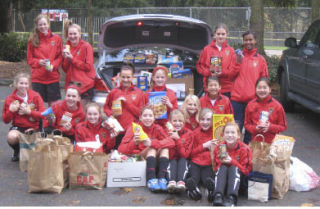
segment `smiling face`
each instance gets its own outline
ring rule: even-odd
[[[140,116],[140,120],[143,124],[144,126],[149,127],[152,125],[155,120],[154,114],[152,110],[150,109],[145,109]]]
[[[88,121],[92,124],[97,124],[99,122],[100,114],[98,109],[96,109],[98,108],[94,106],[90,106],[89,108],[88,106],[86,117]]]
[[[212,126],[212,112],[209,112],[205,114],[204,113],[203,117],[201,117],[199,121],[199,126],[200,124],[201,129],[205,131],[210,129]]]
[[[209,92],[209,96],[211,99],[215,99],[218,96],[219,92],[221,89],[221,87],[218,81],[213,80],[209,80],[207,88],[208,94]]]
[[[127,88],[130,87],[132,82],[133,76],[132,70],[128,69],[122,69],[120,73],[120,83],[121,83],[123,87]]]
[[[253,34],[248,34],[249,35],[245,35],[243,38],[243,40],[244,48],[245,48],[250,51],[251,50],[255,48],[256,47],[256,43],[257,43],[256,39],[255,39]]]
[[[222,44],[226,41],[227,37],[227,31],[223,28],[218,28],[215,32],[214,37],[215,35],[216,43],[218,46],[222,46]]]
[[[157,71],[152,78],[153,81],[156,86],[164,86],[166,82],[167,78],[167,76],[166,76],[164,71],[162,70],[157,70]]]
[[[174,127],[176,131],[179,131],[183,129],[184,125],[184,119],[182,114],[175,114],[174,116],[173,114],[170,121]]]
[[[22,77],[21,77],[16,84],[16,88],[19,95],[24,96],[25,96],[29,88],[29,82],[28,78]]]
[[[257,84],[256,89],[256,94],[258,98],[262,100],[263,99],[264,99],[269,96],[271,92],[271,88],[269,86],[266,81],[261,81]]]
[[[236,125],[227,125],[224,130],[224,139],[227,145],[227,147],[232,148],[233,148],[233,147],[236,143],[237,139],[241,138],[240,137],[239,130]]]
[[[47,34],[49,29],[49,25],[47,21],[47,19],[43,18],[42,18],[38,20],[37,25],[37,30],[42,33],[46,35]]]
[[[68,29],[68,39],[70,42],[72,46],[76,46],[79,43],[81,34],[80,35],[80,31],[75,27],[70,26]]]
[[[66,103],[68,108],[72,109],[76,107],[77,107],[77,103],[81,100],[80,96],[77,90],[72,88],[68,88],[66,92],[65,99]]]
[[[187,102],[186,100],[186,108],[187,112],[191,115],[193,115],[197,113],[198,109],[197,105],[195,101],[191,99],[190,98]]]

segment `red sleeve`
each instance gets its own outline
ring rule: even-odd
[[[27,62],[30,66],[32,68],[37,68],[41,67],[39,63],[40,59],[36,58],[35,58],[33,53],[34,47],[32,46],[32,42],[30,41],[28,42],[27,51]]]
[[[275,123],[270,123],[270,126],[268,132],[270,132],[276,134],[280,132],[282,132],[286,130],[287,128],[287,124],[285,112],[281,104],[278,104],[277,113],[276,111],[277,117],[277,122]]]
[[[11,122],[13,120],[14,114],[15,113],[12,113],[9,109],[10,103],[11,105],[12,99],[11,100],[10,96],[8,96],[5,101],[3,108],[2,114],[2,118],[4,122],[5,124],[6,122],[6,124]]]
[[[83,142],[85,141],[84,138],[82,134],[83,134],[83,131],[82,130],[86,131],[83,127],[81,123],[79,124],[75,127],[75,142]]]
[[[206,52],[210,49],[207,47],[205,47],[202,51],[199,57],[198,61],[196,65],[196,68],[199,74],[205,77],[208,77],[212,75],[211,71],[210,70],[210,64],[208,62],[209,58],[208,57],[208,52]]]
[[[106,99],[106,101],[104,105],[104,111],[106,114],[106,115],[110,117],[112,114],[111,105],[112,107],[113,95],[115,90],[111,90],[111,91],[108,95]]]
[[[203,152],[206,148],[203,147],[203,144],[198,145],[197,147],[193,147],[191,154],[192,152],[192,155],[197,154]]]
[[[252,153],[249,147],[247,145],[245,148],[241,148],[240,159],[238,162],[237,159],[232,159],[231,164],[237,167],[238,167],[242,174],[247,175],[245,176],[249,175],[250,172],[252,168]]]
[[[166,132],[161,126],[157,126],[157,127],[154,134],[155,134],[155,140],[152,140],[151,147],[155,149],[166,148],[173,148],[175,145],[174,141],[168,136]]]
[[[245,111],[245,118],[244,123],[245,129],[251,133],[253,135],[259,134],[258,133],[258,132],[256,128],[257,124],[253,121],[251,113],[251,109],[255,108],[253,103],[249,103],[246,108]],[[256,114],[258,114],[257,112]]]
[[[133,138],[134,136],[132,129],[132,126],[130,126],[127,130],[124,137],[122,139],[121,143],[118,148],[118,151],[123,154],[133,154],[140,153],[140,150],[136,144]]]
[[[220,76],[218,77],[221,78],[228,78],[232,71],[235,64],[234,62],[236,61],[235,56],[236,56],[233,48],[231,47],[229,47],[231,55],[232,56],[228,66],[225,67],[222,71]]]
[[[214,159],[214,171],[216,172],[219,168],[221,165],[221,161],[219,157],[219,144],[215,147],[213,155]]]
[[[188,132],[181,137],[181,138],[176,141],[176,144],[179,155],[183,158],[189,158],[190,155],[192,150],[193,143],[193,139],[192,132]]]
[[[226,110],[226,114],[234,114],[232,105],[229,98],[226,98],[226,102],[227,104],[226,105],[227,109]]]
[[[142,109],[144,105],[143,94],[144,93],[140,92],[137,98],[138,100],[139,98],[138,105],[139,106],[136,106],[132,103],[128,103],[124,101],[122,101],[122,105],[123,105],[128,109],[129,109],[132,114],[138,118],[139,118],[140,114],[140,110]]]
[[[234,80],[237,76],[239,72],[241,67],[241,63],[237,63],[236,58],[236,54],[234,54],[230,65],[227,71],[224,73],[224,77],[226,77],[230,79],[230,80]]]
[[[104,147],[104,152],[108,154],[108,152],[109,154],[111,150],[114,149],[115,145],[115,137],[111,138],[110,135],[111,134],[107,131],[105,132],[106,134],[106,138],[105,143],[103,149]]]
[[[62,54],[62,41],[60,37],[58,36],[57,35],[58,39],[57,37],[57,43],[56,48],[57,46],[56,54],[53,61],[52,60],[52,64],[55,70],[56,69],[58,72],[58,68],[59,68],[61,64],[63,59]]]
[[[171,91],[170,96],[169,100],[170,98],[170,102],[171,102],[173,107],[171,107],[173,108],[169,110],[171,111],[175,109],[178,109],[178,104],[176,94],[172,89]]]
[[[261,77],[265,77],[269,78],[268,66],[266,61],[263,56],[259,55],[261,56],[262,66],[262,68]]]
[[[93,66],[93,50],[92,46],[88,43],[86,43],[84,47],[81,48],[85,48],[82,50],[85,50],[85,56],[83,60],[75,59],[73,58],[71,61],[71,62],[77,69],[82,70],[88,72],[90,72]]]
[[[38,110],[37,111],[33,110],[31,110],[30,116],[36,119],[40,119],[44,117],[40,114],[45,110],[45,107],[41,96],[40,95],[36,95],[33,99],[34,104],[35,103]]]
[[[70,61],[66,58],[62,58],[62,68],[65,73],[67,73],[68,70],[70,65]]]

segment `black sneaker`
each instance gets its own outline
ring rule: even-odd
[[[205,186],[207,190],[207,198],[209,202],[213,202],[214,192],[214,188],[215,184],[213,179],[209,177],[209,179],[208,177],[205,183]]]
[[[233,207],[237,205],[237,198],[235,196],[231,195],[229,195],[223,205],[227,207]]]
[[[197,187],[195,183],[192,179],[188,179],[186,182],[187,192],[187,194],[189,198],[194,200],[197,201],[201,199],[202,197],[202,195],[199,188]]]
[[[11,159],[12,162],[16,162],[19,161],[19,152],[14,152],[14,153]]]
[[[221,193],[216,193],[214,196],[213,202],[213,206],[223,206],[224,205],[223,198]]]

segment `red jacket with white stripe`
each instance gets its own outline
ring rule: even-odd
[[[229,74],[230,78],[234,78],[233,87],[231,93],[231,100],[243,103],[247,103],[251,100],[255,98],[255,87],[257,80],[261,77],[269,77],[268,68],[266,61],[263,56],[257,53],[257,48],[249,51],[245,49],[243,51],[244,57],[241,63],[236,63],[231,73]]]
[[[66,81],[65,88],[67,88],[70,82],[76,82],[81,84],[80,89],[81,94],[85,92],[94,87],[94,82],[96,75],[96,73],[93,65],[94,61],[93,54],[93,48],[89,43],[84,41],[80,39],[78,46],[73,47],[68,40],[66,45],[70,45],[70,52],[73,56],[72,60],[66,59],[68,58],[63,58],[62,68],[66,74]]]
[[[62,41],[59,35],[54,35],[49,29],[47,36],[40,32],[38,34],[40,42],[39,47],[34,47],[31,41],[28,42],[27,55],[27,62],[31,68],[31,81],[34,82],[44,84],[49,84],[59,82],[60,77],[59,68],[62,62]],[[49,59],[51,64],[53,67],[53,71],[51,72],[45,69],[45,66],[41,66],[38,62],[42,59]]]
[[[198,165],[204,166],[208,166],[212,165],[211,157],[209,149],[203,147],[203,143],[208,142],[206,141],[212,140],[213,136],[212,126],[209,130],[204,131],[200,128],[202,127],[198,127],[193,133],[194,137],[193,142],[193,149],[192,147],[191,157],[190,157],[192,162]]]
[[[247,130],[252,134],[252,141],[257,134],[262,134],[265,138],[266,142],[271,144],[273,139],[274,139],[275,135],[286,130],[287,126],[285,112],[281,104],[276,100],[269,95],[268,97],[262,100],[257,99],[257,98],[249,102],[246,108],[245,113],[245,118],[244,125]],[[261,111],[265,111],[269,112],[269,120],[270,126],[267,132],[263,133],[255,128],[259,122],[259,118]],[[258,141],[262,141],[262,137],[257,137],[256,140]]]
[[[188,159],[192,150],[193,144],[193,132],[186,128],[187,127],[182,127],[184,128],[178,132],[180,138],[176,140],[175,139],[171,139],[175,142],[175,146],[173,148],[169,149],[169,159],[174,159],[176,160],[180,158],[184,158]]]
[[[247,176],[250,172],[252,169],[252,154],[251,150],[246,144],[242,142],[238,139],[235,146],[230,151],[227,147],[227,152],[228,154],[231,158],[232,159],[230,164],[228,165],[233,166],[231,165],[238,167],[242,174],[246,175]],[[214,150],[214,170],[217,171],[222,164],[221,160],[219,156],[219,147],[221,144],[225,144],[227,143],[223,141],[218,144]]]
[[[156,149],[156,150],[166,148],[170,148],[174,147],[175,144],[173,140],[168,136],[166,132],[161,126],[157,124],[153,124],[149,127],[144,126],[143,124],[139,122],[139,124],[142,128],[143,130],[148,136],[151,141],[151,146],[149,147]],[[131,125],[126,131],[126,133],[121,142],[120,147],[119,145],[118,150],[120,153],[127,154],[138,154],[142,151],[147,147],[141,142],[136,143],[134,140],[134,133]]]
[[[98,135],[103,147],[104,152],[108,154],[114,147],[115,145],[115,138],[111,138],[110,136],[110,132],[105,128],[100,124],[102,124],[101,120],[96,124],[95,125],[86,120],[76,125],[75,132],[75,141],[78,142],[85,142],[96,141],[96,135]]]
[[[119,85],[121,86],[111,90],[111,92],[109,93],[104,106],[104,112],[109,116],[113,115],[112,114],[112,102],[116,100],[120,97],[124,97],[127,101],[121,101],[122,110],[122,114],[118,116],[114,116],[119,122],[121,125],[125,130],[132,125],[132,122],[137,122],[139,118],[140,114],[140,110],[144,107],[143,93],[142,91],[133,85],[126,90],[122,85]]]
[[[222,59],[221,68],[222,66],[222,73],[219,77],[220,82],[221,86],[221,93],[230,92],[232,88],[232,80],[228,77],[228,73],[232,68],[232,62],[235,62],[235,53],[233,48],[228,45],[227,41],[224,42],[222,46],[220,52],[216,44],[216,40],[214,39],[211,43],[204,48],[201,53],[198,61],[196,66],[198,73],[202,75],[203,76],[204,86],[206,86],[206,78],[211,76],[212,74],[210,70],[210,66],[211,58],[214,57],[221,57]]]
[[[220,93],[216,99],[214,106],[212,106],[211,100],[207,92],[205,95],[200,98],[201,109],[202,108],[208,108],[212,110],[213,110],[214,114],[233,114],[233,109],[230,101],[228,97],[225,96]]]
[[[42,117],[41,114],[45,109],[42,98],[41,97],[38,93],[30,89],[27,91],[28,97],[27,103],[30,105],[31,111],[30,115],[19,115],[18,112],[11,112],[9,109],[10,104],[16,100],[18,100],[20,104],[23,103],[23,99],[21,97],[17,96],[17,90],[15,89],[12,94],[8,96],[5,100],[3,108],[2,116],[4,123],[10,123],[12,120],[12,125],[17,127],[26,128],[32,128],[36,130],[39,128],[39,121]]]

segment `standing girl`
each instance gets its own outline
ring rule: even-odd
[[[213,175],[212,160],[210,152],[212,151],[214,145],[214,141],[212,139],[213,134],[212,129],[212,118],[213,112],[210,108],[205,108],[200,111],[199,120],[199,126],[193,133],[194,137],[193,144],[193,148],[191,154],[190,173],[191,177],[186,180],[187,193],[190,198],[194,200],[200,200],[202,197],[199,187],[200,180],[205,187],[208,191],[208,201],[212,201],[212,198],[214,186]]]
[[[94,61],[93,56],[93,49],[91,45],[81,39],[81,27],[78,25],[71,22],[71,20],[66,20],[64,26],[64,35],[67,41],[62,53],[63,59],[62,68],[66,74],[66,79],[65,84],[66,88],[69,84],[73,84],[78,86],[80,90],[82,106],[83,105],[92,100],[93,96],[94,86],[94,82],[96,74],[93,64]]]
[[[187,160],[189,157],[192,150],[193,142],[193,133],[188,129],[184,126],[185,120],[183,113],[179,110],[176,109],[171,112],[170,117],[170,122],[173,126],[171,130],[167,126],[167,130],[169,134],[174,141],[175,142],[175,146],[169,150],[169,157],[170,161],[168,169],[168,181],[169,179],[168,188],[168,192],[172,193],[177,192],[185,192],[185,180],[188,169],[188,164]]]
[[[233,107],[235,120],[239,125],[241,131],[244,123],[245,109],[249,101],[255,98],[255,85],[257,81],[260,77],[269,77],[268,69],[266,61],[262,55],[258,54],[256,46],[257,41],[254,32],[248,31],[242,35],[243,37],[244,48],[242,54],[240,53],[237,54],[237,62],[234,66],[233,70],[230,75],[234,80],[233,87],[231,93],[231,102]],[[248,144],[250,140],[250,135],[247,131],[244,138],[244,143]]]
[[[165,106],[166,104],[167,112],[167,116],[169,116],[171,111],[178,108],[178,106],[176,94],[173,90],[167,88],[166,85],[167,78],[168,74],[168,69],[163,66],[159,66],[153,69],[151,81],[152,81],[152,86],[145,94],[144,98],[145,104],[149,104],[149,92],[165,91],[166,92],[166,96],[162,97],[161,101]],[[157,119],[156,122],[164,127],[165,123],[169,120],[167,119]]]
[[[199,114],[201,109],[200,102],[199,98],[195,95],[188,95],[181,106],[181,110],[184,115],[185,119],[185,127],[191,130],[195,130],[198,127],[199,123]]]
[[[123,64],[120,70],[120,86],[116,88],[112,89],[108,96],[104,105],[104,112],[109,116],[114,116],[120,123],[124,130],[127,130],[131,126],[132,122],[137,122],[139,118],[141,108],[144,106],[143,96],[143,92],[132,84],[132,81],[135,70],[133,64]],[[115,149],[117,149],[120,144],[123,137],[125,133],[121,133],[116,137],[116,142]]]
[[[221,85],[221,92],[225,95],[230,98],[230,93],[232,89],[232,80],[228,77],[228,73],[232,68],[234,60],[235,60],[234,55],[235,57],[234,49],[228,45],[227,40],[228,33],[228,29],[226,25],[221,23],[216,26],[214,33],[214,38],[211,43],[211,44],[206,46],[201,53],[199,59],[197,63],[197,71],[203,76],[204,90],[206,90],[206,79],[211,76],[214,75],[220,79]]]
[[[234,122],[230,122],[225,125],[223,133],[224,133],[224,141],[217,145],[214,151],[214,160],[215,180],[215,187],[213,203],[214,206],[222,206],[222,205],[231,207],[237,204],[238,191],[240,186],[241,176],[245,175],[246,176],[250,173],[252,166],[252,154],[250,148],[240,140],[240,135],[241,137],[239,126]],[[226,190],[227,197],[224,201],[223,197]]]
[[[10,123],[12,120],[12,126],[8,134],[8,143],[14,151],[14,153],[12,157],[12,161],[19,161],[19,140],[20,134],[24,132],[29,129],[38,130],[39,128],[39,122],[41,118],[41,113],[45,108],[41,96],[36,92],[30,89],[30,76],[25,73],[20,73],[14,77],[14,86],[15,88],[12,94],[7,97],[4,103],[2,115],[3,121],[6,123]]]
[[[62,41],[60,36],[53,34],[50,29],[49,20],[47,16],[48,15],[40,14],[35,18],[34,24],[34,28],[31,34],[28,42],[27,55],[27,61],[31,68],[31,74],[32,88],[39,93],[45,102],[48,102],[49,107],[54,101],[61,99],[59,82],[60,78],[59,67],[61,65],[62,59],[61,53],[62,51]]]
[[[285,113],[283,108],[281,104],[270,95],[271,91],[269,78],[263,77],[256,82],[256,96],[257,98],[249,102],[246,108],[245,113],[245,126],[246,130],[250,132],[253,140],[257,134],[262,134],[266,142],[271,144],[276,134],[286,130],[287,126]],[[262,139],[257,136],[256,140],[261,141]]]
[[[220,87],[219,79],[215,76],[211,76],[206,79],[206,83],[207,87],[206,94],[200,98],[201,108],[209,108],[213,110],[214,114],[233,114],[233,109],[231,104],[229,98],[225,96],[220,93],[221,85]]]
[[[75,142],[99,142],[102,144],[103,150],[106,154],[110,153],[110,151],[114,148],[115,144],[115,138],[110,138],[110,133],[104,125],[102,121],[102,111],[99,105],[95,103],[89,103],[86,108],[86,119],[85,121],[78,124],[75,129]]]
[[[152,107],[148,105],[141,109],[140,121],[139,124],[144,132],[145,132],[148,138],[141,140],[141,130],[137,129],[134,132],[132,126],[128,128],[124,137],[119,147],[118,152],[125,154],[138,154],[142,157],[146,159],[147,163],[147,184],[148,188],[152,191],[167,191],[167,181],[165,177],[167,173],[167,168],[169,164],[169,148],[174,147],[174,143],[172,139],[168,136],[164,129],[159,125],[154,123],[155,117]],[[156,177],[156,166],[158,163],[158,174]]]

